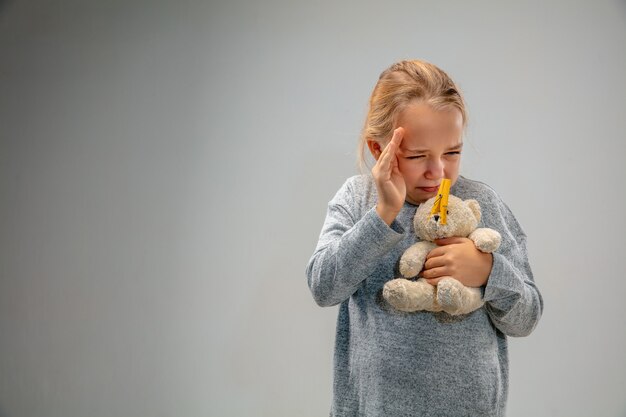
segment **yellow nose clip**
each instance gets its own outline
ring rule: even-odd
[[[433,205],[431,212],[431,216],[438,214],[440,219],[439,223],[444,225],[446,224],[447,216],[448,199],[450,191],[451,183],[451,179],[443,179],[440,185],[437,196]]]

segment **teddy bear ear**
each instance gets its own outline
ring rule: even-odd
[[[481,216],[481,211],[479,203],[475,200],[474,199],[470,199],[465,201],[465,202],[469,208],[470,208],[474,215],[477,221],[480,222]]]

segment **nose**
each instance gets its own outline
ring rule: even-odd
[[[438,222],[440,217],[438,214],[436,214],[432,217],[434,217],[435,222]]]
[[[425,176],[430,179],[437,179],[444,178],[444,166],[443,161],[439,158],[433,158],[429,162]]]

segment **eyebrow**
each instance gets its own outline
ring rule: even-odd
[[[430,150],[426,149],[404,149],[404,152],[409,153],[413,153],[417,154],[426,153]],[[446,149],[446,152],[460,150],[463,148],[463,143],[460,143]]]

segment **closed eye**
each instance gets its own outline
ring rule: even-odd
[[[425,156],[423,155],[418,155],[416,156],[410,156],[405,158],[411,160],[415,159],[422,158]]]

